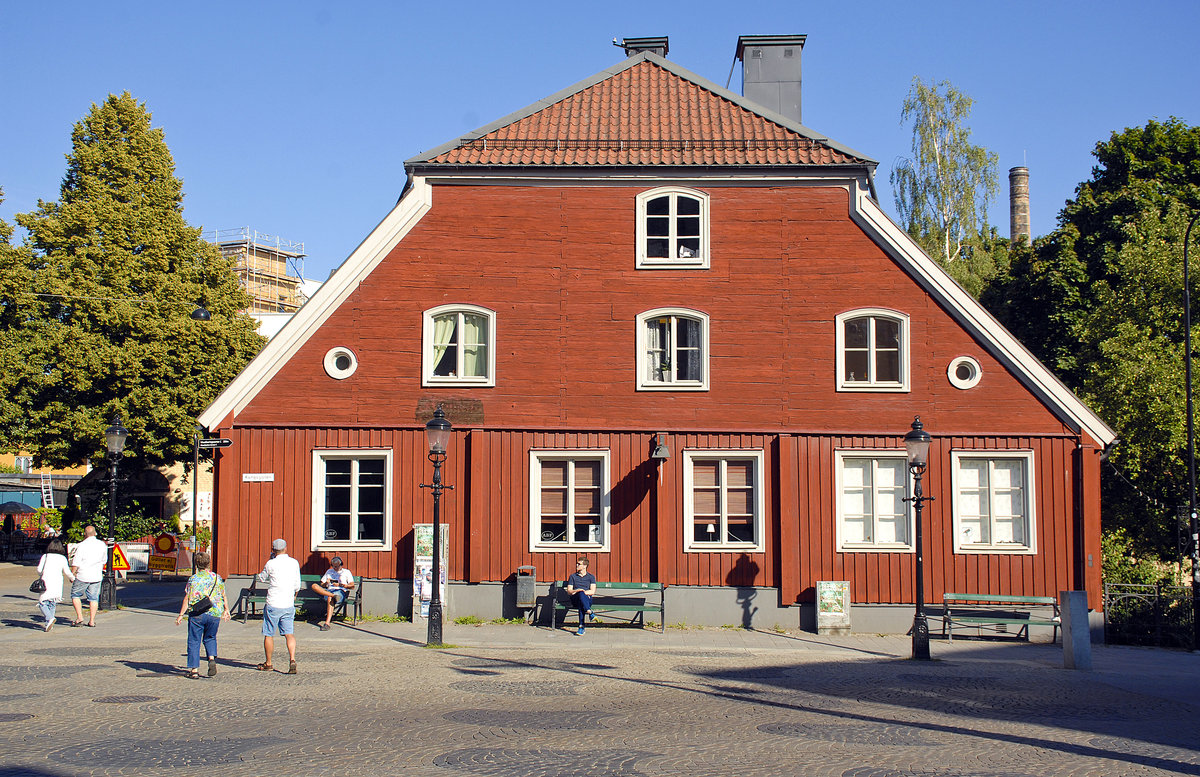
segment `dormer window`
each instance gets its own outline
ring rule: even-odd
[[[675,187],[664,187],[641,193],[637,198],[637,267],[644,268],[685,267],[690,268],[707,268],[709,264],[708,233],[708,196],[700,191]]]

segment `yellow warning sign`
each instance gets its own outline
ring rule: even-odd
[[[175,572],[177,560],[174,555],[163,555],[151,554],[148,559],[148,569],[154,571]]]
[[[115,544],[113,550],[113,567],[114,571],[130,571],[130,565],[125,553],[119,544]]]

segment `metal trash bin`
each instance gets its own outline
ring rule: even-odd
[[[520,609],[527,609],[536,607],[536,566],[519,566],[516,572],[516,607]]]

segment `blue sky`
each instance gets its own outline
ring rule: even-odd
[[[1200,89],[1194,37],[1200,28],[1200,3],[1190,0],[1134,2],[1029,0],[937,2],[637,2],[408,3],[404,2],[206,2],[19,3],[4,2],[0,46],[4,116],[0,123],[0,219],[35,209],[38,199],[57,199],[73,124],[109,94],[127,90],[147,105],[172,151],[185,191],[185,217],[206,229],[247,227],[306,244],[308,277],[324,279],[390,210],[405,183],[404,160],[540,99],[616,63],[624,54],[609,42],[615,37],[670,36],[670,60],[720,85],[727,83],[739,34],[803,34],[803,123],[880,161],[876,183],[883,206],[894,214],[889,172],[910,150],[910,132],[899,123],[900,107],[914,77],[949,81],[976,100],[971,123],[974,141],[999,155],[1001,190],[989,218],[1007,235],[1007,169],[1024,164],[1030,168],[1033,230],[1039,236],[1052,230],[1064,202],[1091,172],[1093,146],[1116,130],[1171,116],[1200,124]],[[740,92],[740,69],[735,69],[731,89]]]

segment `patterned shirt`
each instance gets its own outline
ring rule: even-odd
[[[208,613],[215,617],[221,617],[226,609],[226,594],[224,581],[210,570],[204,570],[191,576],[188,581],[189,590],[188,601],[188,608],[205,596],[209,596],[213,604]]]

